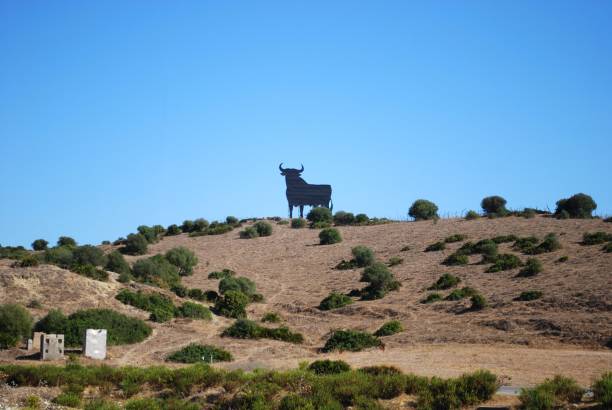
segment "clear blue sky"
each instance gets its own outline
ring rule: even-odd
[[[405,218],[409,205],[419,197],[435,201],[443,215],[479,208],[480,198],[494,193],[506,197],[511,208],[554,206],[556,200],[581,191],[593,195],[600,214],[612,214],[612,2],[597,1],[354,2],[152,1],[0,1],[0,175],[0,245],[27,245],[41,236],[54,243],[59,235],[72,235],[80,243],[96,243],[128,234],[141,224],[169,224],[199,217],[215,220],[231,214],[240,217],[286,215],[285,184],[276,167],[282,161],[288,166],[305,165],[304,180],[332,184],[335,208],[382,217]]]

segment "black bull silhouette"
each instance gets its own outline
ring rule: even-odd
[[[283,168],[282,163],[278,166],[282,176],[285,176],[287,189],[286,194],[288,202],[290,219],[292,216],[293,206],[299,206],[300,210],[300,217],[303,217],[303,210],[304,206],[322,206],[331,209],[334,207],[331,201],[331,196],[332,190],[330,185],[317,185],[309,184],[299,176],[304,170],[303,164],[300,169]]]

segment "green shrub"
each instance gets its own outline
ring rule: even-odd
[[[154,228],[144,225],[142,225],[137,227],[137,229],[138,233],[144,237],[146,241],[150,244],[154,243],[158,241],[158,234]]]
[[[526,251],[527,254],[535,255],[543,253],[547,253],[555,251],[561,248],[561,244],[554,233],[547,234],[542,242],[536,246],[532,248],[528,248]]]
[[[291,228],[297,229],[302,228],[303,228],[306,226],[306,222],[304,219],[300,218],[295,218],[291,219]]]
[[[353,303],[353,301],[350,297],[340,293],[332,292],[320,302],[319,309],[322,310],[329,310],[339,308]]]
[[[499,254],[496,259],[494,263],[485,271],[488,273],[492,273],[501,271],[514,269],[518,267],[522,266],[522,262],[516,255],[510,254]]]
[[[559,258],[555,261],[558,263],[563,263],[568,261],[569,259],[569,257],[567,256],[563,256]]]
[[[539,240],[533,236],[528,237],[524,237],[516,239],[513,245],[513,249],[519,250],[526,254],[530,254],[535,247]]]
[[[303,342],[303,337],[301,334],[292,332],[286,327],[282,326],[278,328],[267,328],[259,325],[253,321],[245,319],[238,319],[235,323],[222,332],[222,336],[227,337],[232,337],[242,339],[257,339],[264,338],[289,342],[299,344]]]
[[[248,296],[251,296],[256,293],[256,287],[255,283],[251,280],[245,277],[237,277],[231,276],[222,279],[219,284],[219,293],[224,294],[229,291],[238,291]]]
[[[374,331],[374,336],[380,337],[387,336],[402,332],[404,329],[401,323],[397,320],[393,320],[383,324],[375,333]]]
[[[166,236],[173,236],[181,234],[182,232],[181,228],[177,225],[175,224],[171,224],[173,225],[169,225],[166,230]]]
[[[439,293],[434,292],[429,294],[422,300],[421,301],[422,304],[428,304],[440,301],[443,299],[441,294]]]
[[[571,218],[592,218],[592,213],[597,207],[597,205],[593,199],[588,195],[581,193],[572,196],[572,197],[560,200],[556,202],[557,207],[555,212],[555,216],[559,217],[564,210]]]
[[[240,238],[245,239],[250,239],[259,237],[259,234],[257,230],[254,226],[250,226],[239,232],[239,234]]]
[[[480,214],[473,210],[468,210],[465,216],[466,221],[467,220],[472,220],[480,218]]]
[[[602,231],[591,233],[588,232],[583,234],[583,241],[580,243],[583,245],[594,245],[612,241],[612,235]]]
[[[484,296],[480,294],[474,294],[471,298],[471,310],[481,310],[487,307],[487,302]]]
[[[275,312],[266,312],[268,313],[264,314],[261,320],[263,322],[273,323],[277,323],[281,321],[281,318],[279,314]]]
[[[141,342],[151,334],[151,329],[144,321],[126,316],[110,309],[88,309],[84,310],[80,310],[67,317],[57,310],[49,312],[49,314],[36,323],[35,330],[53,334],[65,334],[65,345],[68,347],[81,346],[86,329],[107,329],[108,333],[108,344],[112,345],[129,344]]]
[[[142,282],[152,284],[164,288],[169,288],[180,283],[180,277],[177,268],[172,264],[162,255],[156,255],[151,257],[140,259],[133,264],[133,273],[134,277]]]
[[[331,224],[333,221],[331,210],[325,207],[313,207],[307,215],[306,219],[313,224],[321,222]]]
[[[547,379],[542,384],[538,385],[534,388],[526,389],[522,389],[519,398],[524,409],[535,410],[546,410],[561,407],[562,403],[574,403],[579,402],[583,394],[583,389],[578,386],[576,382],[572,379],[560,376],[556,376],[552,379]]]
[[[235,271],[225,268],[221,271],[210,272],[208,275],[208,279],[221,279],[234,276],[235,275]]]
[[[217,299],[215,306],[215,312],[219,315],[232,318],[242,318],[246,317],[246,307],[250,301],[250,297],[239,291],[231,290],[225,293],[221,298]]]
[[[323,221],[319,222],[316,222],[311,224],[310,227],[312,229],[324,229],[329,228],[332,226],[331,223]]]
[[[262,237],[269,236],[272,234],[273,229],[271,224],[267,222],[263,221],[258,221],[252,226],[256,229],[258,236]]]
[[[481,206],[484,211],[487,215],[494,214],[498,216],[505,216],[508,212],[505,206],[507,202],[505,199],[499,196],[491,196],[483,198],[481,202]]]
[[[34,267],[38,266],[40,262],[38,257],[34,255],[28,255],[24,257],[16,264],[20,267]],[[15,265],[12,266],[15,267]]]
[[[476,290],[470,287],[464,287],[462,288],[453,290],[450,294],[445,297],[445,300],[451,301],[455,301],[463,299],[467,297],[470,297],[478,293],[477,292]]]
[[[424,220],[430,220],[439,218],[437,213],[438,209],[437,205],[430,201],[423,199],[415,200],[409,209],[408,215],[417,221]]]
[[[107,255],[107,262],[105,268],[106,270],[114,272],[121,274],[131,274],[131,270],[129,265],[121,253],[116,250]]]
[[[342,241],[342,238],[339,231],[334,228],[325,228],[319,233],[320,245],[329,245],[338,243]]]
[[[199,218],[193,221],[193,228],[192,230],[196,232],[203,232],[212,225],[207,220],[203,218]]]
[[[611,253],[612,251],[612,242],[609,242],[603,246],[602,249],[603,251],[607,253]]]
[[[70,270],[75,273],[95,280],[102,281],[108,281],[109,276],[107,272],[101,269],[97,268],[94,265],[89,264],[85,265],[73,265]]]
[[[212,320],[212,314],[208,308],[198,303],[190,302],[184,302],[180,307],[176,309],[176,315],[179,317],[197,319],[208,320]]]
[[[124,246],[120,249],[122,253],[133,255],[143,255],[147,253],[148,245],[147,239],[141,234],[129,234],[124,242]]]
[[[375,260],[374,252],[369,248],[365,246],[358,245],[358,246],[352,248],[351,253],[352,251],[353,258],[357,267],[365,267],[371,265]]]
[[[49,242],[43,239],[36,239],[31,245],[33,250],[38,251],[42,251],[46,250]]]
[[[57,247],[63,247],[61,246],[72,247],[76,247],[77,243],[73,238],[65,236],[60,236],[57,242]]]
[[[425,252],[440,251],[445,249],[446,247],[445,242],[441,241],[437,241],[439,242],[436,242],[427,246],[425,250]]]
[[[602,374],[600,378],[595,381],[592,388],[594,395],[594,400],[598,402],[605,408],[612,408],[612,372],[607,372]]]
[[[486,241],[481,241],[475,245],[473,250],[478,253],[482,254],[482,258],[481,263],[493,263],[497,260],[498,254],[498,248],[496,243],[489,240],[484,240]]]
[[[353,213],[342,211],[338,211],[333,217],[333,223],[336,225],[351,225],[355,223],[355,217]]]
[[[81,394],[73,392],[64,392],[59,395],[53,399],[53,403],[62,406],[75,408],[80,407],[82,399]]]
[[[404,259],[396,256],[389,258],[388,265],[390,267],[392,267],[403,263]]]
[[[517,236],[513,235],[501,235],[493,238],[491,240],[497,244],[503,243],[514,242],[518,240],[519,239]]]
[[[527,219],[530,219],[535,217],[536,215],[536,210],[531,208],[524,208],[524,210],[519,214],[523,217]]]
[[[135,398],[137,399],[132,399],[126,402],[125,406],[125,410],[162,410],[156,399],[152,398]]]
[[[439,277],[437,281],[428,288],[428,290],[442,290],[449,289],[455,286],[461,282],[460,278],[451,274],[445,273]]]
[[[529,301],[536,300],[542,297],[543,293],[540,291],[533,290],[531,291],[526,291],[521,293],[516,299],[518,301]]]
[[[170,263],[178,268],[178,272],[180,276],[187,276],[193,274],[193,268],[198,264],[198,259],[194,252],[182,246],[173,248],[166,252],[165,257]]]
[[[541,261],[536,258],[528,258],[526,262],[524,267],[519,271],[518,276],[521,277],[529,277],[534,276],[542,272],[543,268]]]
[[[185,220],[180,227],[182,232],[187,233],[193,232],[194,230],[194,221],[192,220]]]
[[[358,224],[363,225],[361,224],[366,224],[369,222],[369,218],[366,214],[362,213],[358,213],[360,214],[355,215],[355,223]]]
[[[48,249],[45,252],[44,258],[46,262],[52,264],[57,265],[61,267],[66,268],[72,265],[73,261],[73,252],[71,247],[65,246],[62,246],[54,248]]]
[[[226,224],[231,225],[238,225],[239,223],[239,219],[233,216],[227,216],[226,219]]]
[[[15,304],[5,304],[0,306],[0,348],[10,348],[16,346],[22,339],[26,339],[30,336],[32,328],[33,320],[30,314],[23,306]]]
[[[208,363],[224,361],[225,362],[233,361],[233,356],[228,351],[209,345],[203,345],[195,343],[191,343],[185,347],[171,354],[167,358],[168,361],[182,363],[193,363],[204,362]]]
[[[454,253],[450,255],[441,263],[448,266],[453,266],[464,265],[468,264],[468,259],[467,255],[455,253]]]
[[[385,296],[387,292],[398,289],[400,285],[395,279],[393,274],[386,265],[380,262],[376,262],[365,268],[359,281],[370,283],[367,287],[362,290],[361,297],[364,300],[370,300],[379,299]]]
[[[308,366],[308,370],[309,370],[318,375],[338,374],[345,372],[350,371],[350,366],[345,362],[341,360],[330,360],[327,359],[323,360],[317,360],[313,362]]]
[[[352,330],[336,330],[330,336],[322,350],[325,352],[330,352],[335,350],[342,351],[360,351],[367,348],[381,346],[381,341],[375,336],[364,332]]]
[[[450,243],[459,242],[464,240],[467,239],[467,236],[462,234],[455,234],[445,238],[444,242],[446,243]]]

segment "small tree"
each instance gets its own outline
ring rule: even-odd
[[[142,282],[154,284],[158,286],[168,288],[180,283],[180,278],[177,267],[172,264],[162,255],[155,255],[155,256],[140,259],[133,264],[133,275]]]
[[[272,232],[273,229],[271,224],[267,222],[263,221],[257,221],[253,226],[256,230],[259,236],[263,237],[264,236],[269,236],[273,233]]]
[[[222,316],[233,318],[246,318],[246,311],[245,309],[250,300],[250,297],[239,291],[231,290],[224,294],[222,298],[217,299],[215,306],[216,313]]]
[[[146,238],[141,234],[129,234],[122,249],[121,249],[123,253],[133,255],[142,255],[146,254],[148,246],[148,242]]]
[[[597,207],[597,205],[591,196],[582,193],[578,193],[568,198],[557,201],[557,207],[554,215],[560,219],[563,219],[564,211],[571,218],[592,218],[592,213]]]
[[[77,245],[76,241],[73,238],[65,236],[60,236],[57,242],[57,245],[58,247],[63,246],[73,247]]]
[[[185,233],[188,233],[193,231],[194,229],[194,221],[190,220],[186,220],[182,223],[181,227],[181,231]]]
[[[194,231],[196,231],[201,232],[205,230],[209,227],[209,223],[206,219],[202,218],[199,218],[194,221]]]
[[[360,213],[355,216],[355,223],[358,224],[365,224],[369,221],[369,217],[364,213]]]
[[[411,206],[408,213],[410,217],[414,218],[416,221],[425,220],[437,219],[439,218],[437,213],[438,209],[437,205],[430,201],[423,199],[417,199]]]
[[[362,299],[367,300],[379,299],[385,296],[388,291],[395,290],[399,288],[399,282],[396,281],[392,273],[384,263],[376,262],[364,269],[360,282],[368,282],[369,284],[361,293]]]
[[[239,223],[239,219],[233,216],[227,216],[226,219],[226,223],[229,225],[238,225]]]
[[[166,230],[166,235],[168,236],[172,236],[180,234],[182,232],[180,227],[178,225],[174,224],[170,225],[169,225]]]
[[[22,339],[30,336],[33,321],[31,315],[25,308],[20,305],[14,304],[6,304],[4,305],[0,305],[0,348],[8,348],[13,347],[19,343]]]
[[[320,245],[326,245],[335,244],[341,242],[342,238],[339,231],[334,228],[325,228],[319,233]]]
[[[375,262],[375,257],[373,252],[369,247],[359,245],[351,249],[355,263],[359,267],[365,267],[370,265]]]
[[[505,206],[507,202],[503,197],[499,196],[490,196],[482,199],[481,204],[482,209],[484,210],[487,215],[492,215],[503,216],[507,214],[508,212]]]
[[[316,207],[311,209],[307,216],[307,220],[311,222],[311,224],[322,223],[331,223],[333,219],[331,211],[327,208],[323,207]]]
[[[49,242],[43,239],[36,239],[31,245],[33,250],[38,251],[42,251],[46,250]]]
[[[180,247],[173,248],[166,252],[165,256],[168,261],[172,264],[178,268],[179,275],[183,276],[187,276],[193,274],[193,267],[197,265],[198,259],[194,252],[182,246]]]
[[[129,265],[121,253],[116,250],[107,255],[107,263],[105,269],[114,272],[121,274],[131,274],[131,270]]]
[[[353,213],[342,211],[338,211],[333,217],[333,221],[335,225],[351,225],[355,223],[355,217]]]
[[[154,228],[144,225],[140,225],[142,226],[138,226],[137,231],[145,238],[148,243],[153,243],[157,242],[158,238],[158,234]]]
[[[105,266],[107,259],[103,252],[100,248],[90,245],[84,245],[78,247],[74,249],[73,254],[73,261],[75,264],[82,265]]]

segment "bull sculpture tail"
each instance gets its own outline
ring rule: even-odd
[[[329,208],[331,213],[333,213],[333,202],[331,198],[330,199],[330,208]]]

